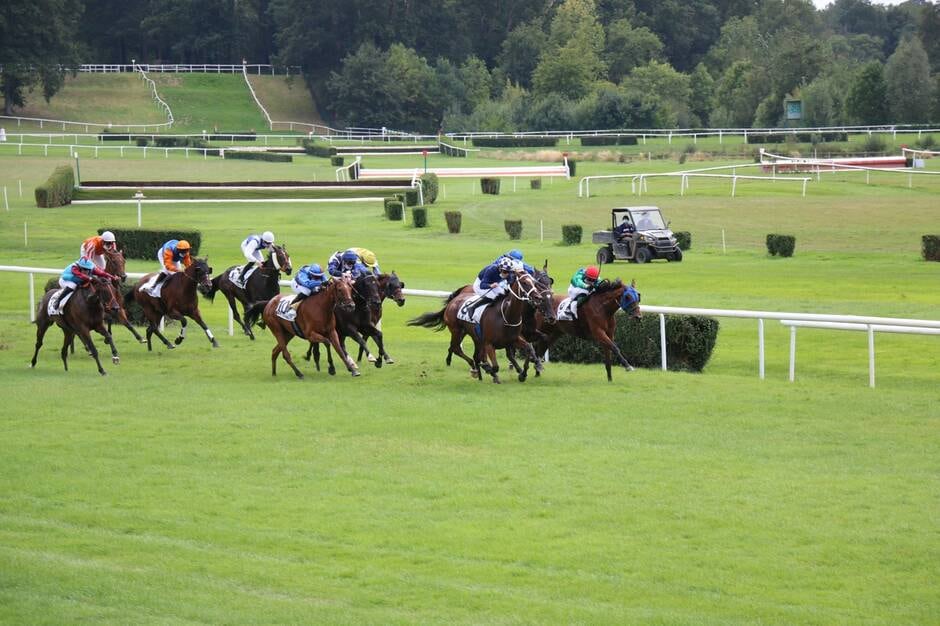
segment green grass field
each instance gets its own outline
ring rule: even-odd
[[[795,383],[787,382],[789,330],[767,321],[767,379],[757,378],[757,322],[722,318],[716,351],[702,375],[618,370],[607,384],[602,366],[548,363],[544,377],[521,384],[506,374],[503,385],[472,381],[463,365],[445,366],[446,336],[404,325],[407,319],[440,306],[438,299],[410,297],[402,309],[386,307],[383,328],[395,365],[332,378],[303,362],[308,379],[297,382],[283,364],[270,376],[271,334],[260,330],[258,342],[227,334],[225,301],[201,302],[203,313],[222,344],[216,351],[193,329],[178,350],[146,352],[122,328],[115,331],[123,361],[101,379],[87,357],[74,356],[67,374],[59,361],[60,331],[51,329],[35,370],[27,368],[36,333],[29,323],[26,275],[0,272],[0,611],[0,622],[15,623],[378,623],[931,624],[940,612],[940,460],[940,341],[935,337],[876,334],[877,388],[868,389],[867,340],[863,333],[800,330]],[[470,281],[482,265],[516,244],[538,265],[547,258],[559,291],[576,268],[594,260],[589,232],[607,225],[611,206],[656,203],[678,229],[691,231],[694,244],[681,264],[613,264],[603,274],[636,279],[646,305],[698,306],[938,319],[940,265],[920,259],[920,235],[939,231],[940,182],[884,173],[866,185],[853,173],[812,182],[804,199],[793,185],[742,181],[732,199],[729,181],[697,182],[681,197],[676,182],[651,181],[648,195],[630,197],[629,182],[597,186],[591,198],[577,198],[577,181],[545,180],[540,191],[504,178],[500,196],[482,196],[476,179],[444,180],[427,229],[385,221],[380,204],[304,205],[164,205],[144,207],[144,226],[198,228],[215,272],[240,261],[238,244],[247,233],[270,229],[288,245],[296,267],[351,245],[366,246],[412,288],[448,290]],[[63,267],[99,225],[135,226],[136,208],[128,206],[34,208],[31,189],[67,158],[0,156],[0,185],[7,188],[11,210],[0,212],[1,264]],[[170,157],[80,160],[85,179],[224,180],[333,179],[328,160],[301,156],[289,165]],[[676,161],[618,163],[578,162],[578,175],[678,170]],[[796,255],[788,260],[766,256],[763,237],[772,231],[796,235]],[[372,167],[421,167],[421,157],[365,158]],[[561,246],[561,225],[583,224],[585,244]],[[502,231],[505,218],[523,219],[523,240],[513,244]],[[446,233],[444,210],[463,211],[462,234]],[[507,164],[496,159],[470,158],[459,165]],[[154,270],[154,262],[133,261],[129,271]],[[432,155],[428,164],[455,165],[455,160]]]

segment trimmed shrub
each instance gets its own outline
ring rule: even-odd
[[[256,131],[253,130],[249,131],[238,131],[228,134],[213,134],[206,137],[210,141],[256,141]]]
[[[304,149],[307,154],[318,157],[328,158],[336,154],[336,148],[320,142],[308,139],[303,139],[302,144]]]
[[[425,204],[433,204],[435,203],[439,193],[439,183],[438,176],[433,173],[425,173],[420,178],[424,200]]]
[[[786,133],[770,133],[766,134],[756,133],[748,133],[746,144],[777,144],[784,143],[786,139]]]
[[[922,252],[923,258],[927,261],[940,261],[940,235],[922,235]]]
[[[387,201],[385,210],[387,219],[394,221],[403,221],[403,212],[404,206],[403,202],[396,200]]]
[[[148,137],[138,136],[135,140],[136,146],[141,147],[149,146],[150,140]]]
[[[228,150],[224,152],[224,157],[227,159],[253,160],[271,162],[292,162],[293,158],[290,154],[260,152],[249,152]]]
[[[886,143],[884,139],[877,135],[873,134],[868,136],[862,144],[862,148],[864,152],[873,153],[883,153],[886,149]]]
[[[790,235],[772,234],[766,235],[766,244],[768,251],[771,255],[785,257],[791,257],[795,249],[795,237]]]
[[[500,187],[500,178],[481,178],[480,180],[482,193],[485,194],[498,195]]]
[[[684,315],[666,315],[665,320],[667,342],[666,349],[668,371],[680,371],[701,372],[709,360],[717,340],[719,322],[712,318]],[[640,367],[661,368],[659,318],[653,315],[641,317],[638,321],[617,312],[614,341],[632,364]],[[551,360],[578,363],[603,363],[603,357],[600,349],[595,342],[563,335],[550,350]]]
[[[37,207],[54,207],[61,206],[71,203],[75,182],[74,173],[70,165],[57,166],[46,182],[35,188],[35,198]]]
[[[557,145],[558,137],[552,137],[522,136],[514,137],[510,137],[474,137],[472,142],[475,147],[500,148],[521,147],[527,148],[534,147],[553,147]]]
[[[579,245],[581,242],[583,229],[581,225],[573,224],[563,225],[562,228],[563,243],[566,245]]]
[[[573,178],[576,174],[576,162],[570,159],[568,160],[569,174]]]
[[[170,239],[187,240],[191,245],[192,254],[197,256],[201,243],[201,231],[174,230],[131,229],[112,227],[98,228],[99,235],[106,230],[113,232],[117,241],[119,248],[123,250],[127,258],[151,260],[156,260],[157,251]]]
[[[422,228],[427,226],[427,208],[424,206],[417,206],[412,208],[412,212],[413,224],[415,228]]]
[[[462,214],[460,211],[446,211],[444,214],[447,225],[448,232],[452,234],[459,234],[461,230]]]
[[[677,245],[679,249],[684,251],[690,249],[692,241],[691,238],[691,233],[687,231],[677,231],[673,233],[677,241]]]
[[[579,138],[583,147],[594,146],[627,145],[637,145],[638,141],[636,136],[611,136],[587,136]]]
[[[419,195],[417,189],[410,189],[404,192],[404,202],[405,206],[412,207],[417,206],[419,202]]]
[[[511,240],[517,240],[521,238],[522,230],[522,220],[504,220],[504,227]]]
[[[339,167],[344,165],[344,156],[335,155],[330,157],[330,161],[332,166]]]
[[[106,141],[121,141],[128,142],[132,140],[133,136],[126,133],[113,133],[112,131],[105,129],[98,136],[98,140],[103,142]]]
[[[530,187],[531,189],[536,190],[541,189],[542,185],[542,181],[541,178],[532,178],[534,179],[530,179]]]

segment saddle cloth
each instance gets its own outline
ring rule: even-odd
[[[53,295],[47,304],[47,314],[51,316],[60,315],[64,312],[65,306],[74,294],[74,290],[60,302],[58,301],[64,289],[59,288]]]
[[[228,273],[229,280],[238,287],[244,289],[248,280],[257,269],[257,265],[253,265],[247,272],[243,280],[239,280],[239,274],[240,276],[242,266],[237,266]]]
[[[573,321],[577,319],[577,308],[578,304],[577,301],[569,297],[561,301],[556,312],[556,319],[559,321]]]
[[[483,297],[481,296],[473,296],[465,301],[458,310],[457,315],[458,320],[479,324],[482,317],[483,313],[490,305],[489,303],[482,305],[473,312],[472,319],[468,314],[468,308]]]
[[[294,300],[294,296],[286,297],[279,301],[276,307],[276,311],[275,312],[277,316],[287,321],[295,321],[297,313],[291,306]]]
[[[155,282],[159,276],[159,274],[155,274],[138,288],[139,290],[146,293],[152,297],[159,298],[162,291],[162,287],[166,282],[166,280],[158,286],[154,287]]]

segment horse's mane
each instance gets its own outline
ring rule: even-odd
[[[595,293],[603,293],[615,290],[624,286],[621,280],[619,277],[613,281],[607,280],[603,280],[598,283],[595,289]]]

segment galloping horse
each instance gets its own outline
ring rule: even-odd
[[[162,316],[181,321],[180,335],[175,340],[175,344],[180,345],[184,339],[187,325],[186,317],[190,317],[202,328],[213,347],[218,347],[218,342],[203,320],[198,307],[197,288],[205,295],[211,288],[210,276],[212,269],[204,259],[194,258],[192,264],[184,270],[171,275],[165,279],[162,285],[160,298],[155,298],[140,290],[140,286],[148,282],[155,273],[150,273],[141,278],[134,288],[124,296],[125,304],[135,301],[141,306],[148,321],[146,336],[148,350],[152,350],[152,335],[156,334],[169,350],[175,348],[159,330],[158,326]]]
[[[379,288],[382,301],[389,298],[395,301],[399,307],[405,306],[405,298],[402,291],[406,284],[402,282],[394,271],[390,274],[382,274],[378,275]],[[372,310],[372,324],[377,330],[382,317],[382,305]],[[380,355],[386,363],[393,365],[394,361],[385,350],[383,344],[379,344],[379,340],[375,340],[379,347]],[[361,360],[364,352],[361,347],[356,361]]]
[[[232,282],[229,276],[231,271],[242,266],[236,265],[228,268],[211,280],[211,287],[207,295],[210,300],[214,299],[215,293],[220,290],[226,298],[232,311],[234,320],[243,328],[244,333],[254,340],[254,335],[250,325],[244,323],[237,309],[236,300],[241,303],[246,315],[248,307],[255,302],[266,301],[280,293],[279,281],[281,272],[290,275],[292,271],[292,264],[285,245],[273,245],[263,264],[248,277],[244,288]]]
[[[536,346],[537,353],[544,354],[562,333],[596,341],[602,348],[608,381],[612,381],[611,362],[611,352],[616,356],[620,364],[628,371],[634,370],[613,340],[616,326],[615,314],[619,307],[631,318],[637,319],[641,317],[640,305],[640,295],[635,288],[635,280],[629,285],[623,284],[619,278],[613,282],[605,280],[600,282],[593,293],[577,309],[577,319],[572,321],[557,320],[552,324],[546,324],[547,320],[537,319],[539,329],[545,336]],[[566,296],[556,295],[553,299],[553,309],[557,310],[559,304]]]
[[[446,326],[451,332],[451,342],[448,350],[447,364],[455,353],[470,365],[472,375],[482,380],[481,369],[491,375],[495,384],[500,382],[498,375],[499,366],[496,360],[495,349],[513,345],[523,350],[527,357],[536,363],[537,370],[541,370],[541,362],[531,345],[520,336],[526,307],[536,308],[547,322],[554,318],[554,311],[551,306],[551,292],[540,288],[533,278],[523,270],[516,270],[506,296],[496,304],[488,306],[483,312],[479,324],[458,320],[457,313],[471,295],[463,287],[450,294],[443,309],[437,312],[426,313],[408,322],[408,324],[441,330]],[[474,343],[474,355],[473,360],[462,351],[461,342],[465,335],[470,335]],[[525,377],[521,373],[519,381],[524,381]]]
[[[117,250],[113,251],[105,250],[106,271],[120,279],[111,283],[111,287],[114,295],[113,300],[119,305],[114,309],[110,309],[106,312],[108,333],[111,333],[112,322],[118,322],[128,329],[140,344],[147,342],[136,330],[129,320],[120,293],[120,284],[126,281],[126,263],[123,251]]]
[[[338,308],[336,312],[336,326],[341,345],[345,348],[345,338],[352,338],[359,346],[360,352],[365,351],[370,362],[380,369],[386,356],[383,345],[382,334],[373,321],[377,310],[381,316],[382,301],[377,277],[370,273],[359,275],[353,282],[352,296],[356,307],[350,313]],[[312,341],[305,358],[309,361],[312,353],[318,372],[319,370],[319,344]],[[379,360],[369,352],[366,341],[370,336],[374,339],[379,349],[380,355]],[[329,344],[327,346],[328,370],[331,375],[336,373]]]
[[[353,376],[360,376],[358,368],[342,347],[336,329],[336,321],[334,309],[352,311],[355,306],[352,296],[352,287],[350,281],[345,278],[331,280],[327,287],[320,292],[303,300],[298,308],[295,322],[286,321],[277,315],[276,310],[283,297],[280,293],[267,302],[258,302],[250,306],[246,312],[246,322],[250,327],[262,313],[265,324],[275,337],[277,344],[271,353],[272,376],[276,376],[276,365],[277,357],[280,353],[299,379],[304,378],[302,372],[295,366],[286,346],[296,335],[311,342],[329,343],[340,356]]]
[[[35,367],[44,336],[50,326],[55,323],[64,331],[64,339],[61,356],[66,372],[68,368],[67,360],[69,349],[75,336],[80,338],[87,351],[95,360],[100,375],[107,375],[99,359],[98,352],[90,335],[92,329],[102,335],[111,350],[113,363],[118,364],[120,359],[112,338],[104,323],[106,310],[119,306],[115,300],[110,284],[96,277],[75,290],[66,305],[63,314],[52,316],[48,315],[48,304],[56,290],[50,290],[45,293],[39,304],[36,318],[37,334],[34,354],[31,361],[31,367]]]

